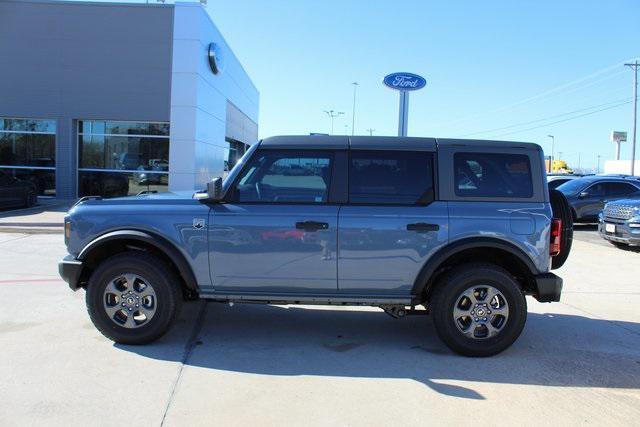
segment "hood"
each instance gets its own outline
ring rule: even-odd
[[[640,199],[622,199],[613,201],[607,203],[608,206],[626,206],[639,207],[640,209]]]
[[[199,204],[200,202],[193,199],[194,191],[182,191],[180,192],[174,192],[152,193],[134,196],[119,197],[111,198],[104,198],[91,196],[79,199],[74,206],[89,206],[93,205],[110,206],[119,205],[117,206],[128,205],[134,206],[145,205],[187,204]]]

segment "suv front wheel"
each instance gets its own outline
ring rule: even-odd
[[[161,260],[145,252],[132,251],[115,255],[102,262],[91,276],[87,287],[86,302],[88,313],[96,328],[107,338],[120,344],[143,344],[153,341],[166,333],[179,313],[182,301],[182,296],[176,275],[164,265]]]
[[[437,333],[444,343],[453,350],[461,355],[477,357],[491,356],[508,348],[521,334],[526,320],[527,312],[526,299],[519,285],[509,272],[500,267],[490,264],[469,264],[455,268],[438,282],[433,292],[430,305]]]

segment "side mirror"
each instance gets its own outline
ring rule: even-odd
[[[589,192],[584,191],[580,193],[579,196],[580,199],[583,199],[589,196]]]
[[[222,178],[216,177],[207,183],[206,191],[194,194],[194,198],[203,201],[217,202],[221,200],[223,196],[222,187]]]

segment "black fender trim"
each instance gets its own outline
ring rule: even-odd
[[[480,248],[491,248],[503,250],[512,254],[518,258],[527,268],[533,277],[540,274],[536,267],[529,257],[520,248],[509,242],[494,238],[474,237],[456,241],[442,248],[427,261],[417,276],[413,285],[412,294],[420,297],[432,276],[447,259],[456,254],[469,249]]]
[[[190,290],[197,291],[198,288],[196,279],[190,266],[181,252],[175,246],[175,245],[164,238],[148,232],[137,230],[117,230],[102,235],[93,240],[81,250],[77,258],[78,260],[83,261],[92,251],[106,242],[125,239],[130,240],[134,240],[146,243],[161,251],[173,261],[185,283],[186,287]]]

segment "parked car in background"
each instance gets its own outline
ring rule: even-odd
[[[0,208],[30,207],[35,205],[37,202],[37,190],[36,185],[28,181],[19,179],[7,173],[0,171]]]
[[[168,185],[168,175],[165,173],[153,173],[154,171],[161,172],[168,172],[168,160],[164,159],[150,159],[148,162],[148,167],[139,166],[137,169],[142,171],[134,174],[134,183],[141,185],[150,185],[154,184],[161,185]]]
[[[598,229],[601,237],[615,244],[619,244],[635,246],[640,246],[640,198],[635,199],[624,199],[612,202],[606,204],[604,209],[599,217]]]
[[[599,215],[607,202],[623,199],[640,199],[640,181],[632,177],[599,175],[593,175],[571,180],[557,187],[567,198],[571,206],[574,218],[574,222],[596,222]]]
[[[548,189],[554,189],[563,184],[567,182],[581,177],[581,175],[565,174],[547,174]]]

